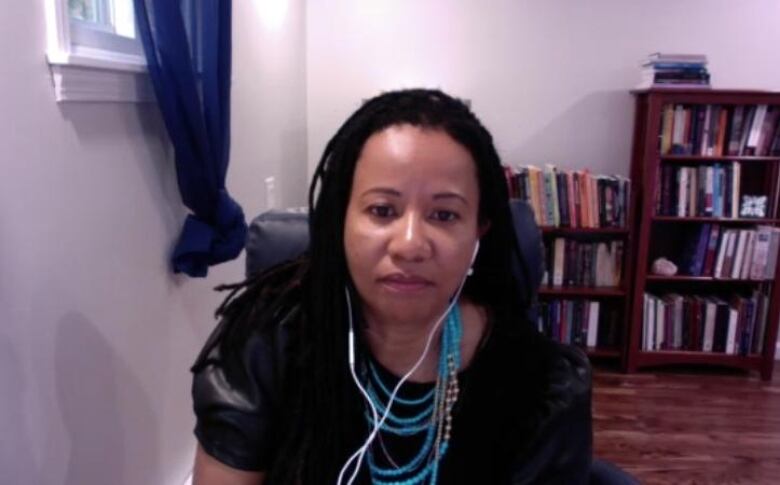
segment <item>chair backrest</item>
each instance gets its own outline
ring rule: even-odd
[[[256,217],[250,224],[246,244],[246,275],[250,276],[278,264],[295,258],[305,252],[309,244],[308,215],[305,210],[271,210]],[[526,202],[519,200],[512,200],[510,204],[515,231],[517,235],[519,259],[513,263],[513,269],[518,276],[522,291],[527,294],[529,301],[534,301],[545,270],[544,249],[540,230],[535,221],[532,209]],[[529,317],[535,316],[535,307],[529,310]]]
[[[271,210],[258,215],[249,225],[246,242],[246,273],[247,277],[254,275],[280,263],[294,259],[304,253],[308,247],[309,242],[308,214],[305,210],[295,209],[286,210]]]

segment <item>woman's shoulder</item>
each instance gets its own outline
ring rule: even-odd
[[[567,401],[584,396],[589,396],[591,391],[591,379],[592,375],[590,363],[585,353],[581,348],[548,340],[550,348],[550,364],[548,381],[552,394],[557,395]]]
[[[289,338],[290,329],[301,312],[301,283],[306,261],[299,260],[274,267],[262,273],[237,284],[217,287],[230,292],[215,313],[219,321],[204,345],[191,370],[196,373],[203,367],[216,364],[228,368],[244,365],[251,365],[259,356],[277,353],[280,348],[284,348]]]
[[[506,389],[501,412],[503,430],[499,433],[505,433],[513,463],[513,483],[582,483],[589,467],[592,445],[591,400],[591,368],[587,357],[581,349],[553,341],[534,331],[521,331],[502,338],[496,350],[498,367],[492,368]]]
[[[483,350],[484,354],[473,378],[482,382],[476,386],[497,403],[502,403],[497,409],[508,421],[514,423],[528,439],[556,422],[563,416],[589,413],[591,397],[591,367],[587,357],[581,349],[553,341],[537,332],[529,323],[527,328],[495,332]]]
[[[591,383],[591,368],[590,363],[584,351],[577,347],[556,342],[541,334],[529,323],[527,328],[521,328],[511,332],[499,332],[494,339],[496,357],[501,367],[516,375],[511,380],[527,383],[541,390],[546,394],[557,396],[561,399],[568,400],[576,396],[590,393]]]
[[[230,287],[231,293],[218,311],[221,320],[207,341],[191,369],[193,373],[192,391],[193,405],[197,420],[195,433],[203,449],[211,456],[232,467],[244,470],[262,470],[268,465],[274,444],[269,437],[274,436],[274,426],[282,404],[282,387],[287,360],[290,330],[300,313],[300,289],[296,280],[299,268],[289,266],[277,268],[276,272]]]

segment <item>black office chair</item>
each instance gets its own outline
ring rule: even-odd
[[[250,223],[246,244],[246,275],[250,276],[282,262],[294,259],[305,251],[309,243],[308,214],[303,210],[272,210],[258,216]],[[521,289],[533,303],[528,310],[531,321],[536,321],[536,297],[545,269],[544,249],[541,232],[535,221],[532,209],[527,203],[519,200],[512,200],[511,207],[515,231],[518,236],[518,259],[513,264],[521,285]],[[635,485],[640,483],[630,475],[608,462],[594,458],[592,463],[589,481],[591,485]]]

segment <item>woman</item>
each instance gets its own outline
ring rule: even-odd
[[[326,147],[310,189],[310,251],[299,260],[279,266],[237,286],[217,312],[222,319],[193,368],[197,448],[195,484],[428,484],[587,483],[591,454],[590,375],[586,358],[580,352],[546,340],[525,318],[528,302],[512,270],[516,246],[503,170],[489,133],[465,104],[435,89],[388,92],[368,101],[346,121]]]

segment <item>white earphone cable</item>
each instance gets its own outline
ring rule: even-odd
[[[399,380],[390,396],[384,413],[377,424],[376,418],[378,414],[374,405],[357,376],[354,367],[355,356],[354,351],[354,330],[352,316],[352,308],[349,290],[345,287],[346,299],[348,310],[349,323],[348,342],[348,355],[350,370],[353,380],[372,410],[374,425],[372,431],[364,442],[349,458],[342,467],[337,480],[337,485],[341,485],[345,472],[353,461],[357,459],[354,469],[346,485],[352,485],[360,469],[364,455],[380,430],[390,413],[392,405],[400,388],[421,365],[430,349],[433,338],[441,323],[457,302],[467,278],[472,274],[471,267],[475,262],[479,249],[479,240],[477,240],[469,268],[463,277],[454,296],[444,312],[438,319],[429,333],[424,350],[412,368]]]

